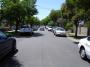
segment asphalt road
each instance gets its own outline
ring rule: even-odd
[[[90,67],[90,63],[81,59],[79,55],[78,50],[77,44],[73,43],[72,41],[65,37],[55,37],[51,32],[45,31],[37,31],[33,36],[29,37],[28,36],[24,37],[18,37],[17,40],[17,47],[19,50],[19,52],[12,58],[7,60],[0,64],[0,67]]]

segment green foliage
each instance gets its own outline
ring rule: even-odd
[[[86,27],[90,28],[90,21],[88,21],[85,23],[85,27]]]
[[[61,13],[60,10],[52,10],[49,16],[50,16],[51,20],[55,22],[56,22],[59,17],[61,17]]]
[[[90,0],[76,0],[76,5],[78,6],[75,6],[79,8],[86,9],[84,10],[90,9]]]
[[[48,16],[42,20],[41,21],[41,25],[47,25],[51,20],[49,16]]]
[[[51,21],[46,25],[50,26],[54,26],[55,25],[53,21]]]
[[[32,16],[33,17],[28,18],[29,22],[28,20],[29,24],[34,25],[39,25],[40,24],[40,20],[36,17]]]
[[[35,6],[36,0],[22,0],[21,2],[20,0],[1,0],[2,1],[2,4],[1,5],[2,5],[2,8],[0,9],[1,12],[0,12],[2,14],[2,18],[3,18],[2,20],[5,19],[8,21],[8,23],[10,23],[11,26],[14,23],[16,24],[16,30],[18,30],[18,26],[19,26],[19,24],[21,24],[26,21],[25,20],[28,19],[26,17],[28,17],[28,18],[34,15],[37,14],[37,9],[35,8],[36,6]],[[0,16],[1,19],[1,16]],[[16,23],[15,22],[16,22]]]
[[[68,22],[65,27],[65,29],[67,29],[68,31],[68,29],[72,30],[74,25],[72,22]]]

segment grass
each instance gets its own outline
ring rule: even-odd
[[[74,37],[75,35],[75,33],[68,33],[69,38],[70,37]]]

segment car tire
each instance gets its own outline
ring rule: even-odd
[[[86,53],[84,48],[80,48],[80,56],[82,59],[86,59]]]

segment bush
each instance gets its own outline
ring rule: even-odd
[[[67,31],[68,30],[70,30],[68,29],[72,30],[74,25],[73,26],[73,22],[68,22],[65,27]]]
[[[84,26],[90,28],[90,21],[87,21]]]

